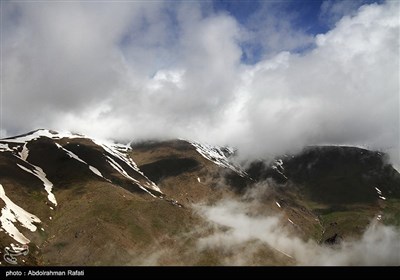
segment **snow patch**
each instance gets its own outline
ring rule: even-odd
[[[282,172],[284,171],[283,162],[281,159],[276,160],[273,164],[272,167],[272,169],[273,169],[283,176],[286,180],[287,179],[289,178]]]
[[[41,168],[27,162],[29,164],[35,169],[33,170],[31,170],[19,164],[16,165],[20,167],[20,168],[29,173],[30,173],[38,178],[42,181],[46,191],[48,194],[48,200],[54,204],[56,206],[57,206],[57,202],[55,197],[52,191],[53,184],[47,179],[46,175],[42,169]]]
[[[127,178],[138,184],[139,184],[139,181],[136,179],[135,179],[128,174],[114,159],[108,156],[106,156],[107,158],[107,160],[112,167],[122,175]]]
[[[386,198],[382,196],[379,196],[380,199],[385,200],[386,200]]]
[[[8,144],[6,144],[0,143],[0,152],[9,151],[11,151],[12,153],[13,150],[9,148]]]
[[[375,189],[379,195],[382,195],[382,193],[380,189],[376,187],[375,188]]]
[[[69,157],[74,159],[80,162],[85,164],[86,165],[88,164],[77,156],[77,155],[70,151],[66,149],[57,143],[55,143],[58,148],[64,150],[62,151],[66,152]]]
[[[230,169],[237,173],[242,177],[248,176],[245,172],[235,165],[228,160],[228,156],[232,155],[235,151],[231,148],[225,148],[201,143],[193,142],[185,140],[186,141],[196,148],[196,151],[205,158],[210,161],[222,167]]]
[[[197,177],[197,180],[200,184],[201,181],[199,177]]]
[[[278,166],[283,170],[284,170],[283,163],[282,159],[279,159],[275,161],[276,166]]]
[[[278,207],[281,208],[281,205],[277,202],[275,202]]]
[[[273,169],[283,176],[286,180],[287,179],[289,178],[283,173],[275,166],[272,166],[272,170]]]
[[[108,156],[106,156],[108,160],[107,160],[109,163],[115,170],[128,179],[132,181],[137,185],[143,190],[148,193],[152,196],[155,197],[152,193],[142,186],[141,185],[139,181],[133,178],[118,164],[115,160]]]
[[[5,193],[3,186],[0,183],[0,198],[4,201],[5,205],[2,209],[0,218],[1,226],[14,240],[22,244],[26,244],[30,242],[17,228],[14,224],[18,221],[22,226],[28,229],[33,232],[38,228],[32,223],[40,223],[41,221],[38,217],[26,211],[17,205],[8,198]]]
[[[27,160],[29,154],[29,151],[27,147],[27,143],[26,142],[23,146],[22,150],[19,154],[20,158],[24,161],[28,161]]]
[[[69,157],[74,159],[88,166],[89,169],[96,175],[105,179],[104,177],[98,169],[90,165],[80,158],[77,155],[70,151],[66,149],[57,143],[56,142],[56,146],[60,149],[61,149],[65,152],[66,152]]]
[[[98,169],[90,165],[89,164],[89,169],[95,174],[100,177],[104,178],[104,177]]]
[[[94,143],[100,146],[109,154],[120,160],[128,165],[132,169],[136,172],[143,176],[147,181],[146,187],[154,190],[162,194],[162,192],[158,186],[153,182],[138,168],[136,163],[125,153],[131,149],[129,144],[125,145],[112,143],[106,141],[102,141],[91,139]],[[139,181],[134,179],[127,174],[125,170],[118,164],[117,164],[115,160],[112,160],[119,168],[122,173],[122,171],[131,178],[139,185]],[[113,159],[110,156],[105,156],[109,159]]]
[[[20,143],[25,143],[30,141],[35,140],[41,137],[46,137],[52,139],[73,138],[87,138],[83,135],[75,134],[68,132],[58,132],[52,131],[45,129],[40,129],[28,134],[23,136],[4,139],[0,140],[3,142]]]

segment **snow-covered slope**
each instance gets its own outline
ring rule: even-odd
[[[18,222],[22,226],[32,231],[36,231],[37,228],[34,223],[40,223],[41,221],[39,218],[23,209],[8,198],[2,185],[0,183],[0,199],[6,204],[1,210],[0,222],[1,222],[1,230],[3,230],[16,241],[22,244],[26,244],[31,241],[23,235],[14,224]]]
[[[144,174],[138,167],[136,163],[126,154],[131,148],[127,145],[126,145],[104,141],[94,140],[92,139],[93,142],[100,146],[109,154],[120,160],[130,167],[130,168],[143,176],[147,181],[142,187],[139,182],[128,175],[118,163],[109,156],[106,156],[109,163],[115,169],[125,177],[137,183],[143,190],[147,191],[146,188],[148,188],[158,192],[162,193],[158,186],[148,178]]]
[[[285,179],[287,180],[288,178],[284,173],[283,161],[282,159],[278,159],[276,160],[271,164],[271,168],[275,170],[278,173]]]
[[[230,169],[238,174],[243,177],[247,176],[246,172],[229,160],[229,157],[234,154],[234,150],[228,147],[224,147],[214,146],[202,143],[187,141],[193,146],[195,147],[197,152],[205,158],[222,167]]]
[[[129,151],[129,146],[105,141],[101,141],[96,139],[92,139],[80,134],[76,134],[68,132],[59,133],[55,131],[43,129],[40,129],[33,132],[19,136],[0,140],[0,152],[4,151],[13,152],[15,156],[29,163],[29,148],[27,147],[29,143],[40,138],[48,138],[54,140],[54,144],[71,158],[76,160],[83,164],[97,176],[101,177],[107,180],[101,173],[98,168],[87,163],[77,155],[65,148],[56,141],[63,139],[71,140],[74,139],[88,139],[103,149],[103,154],[110,166],[123,176],[138,184],[139,187],[148,192],[148,189],[161,193],[162,193],[158,186],[144,175],[139,169],[134,161],[128,156],[126,152]],[[129,175],[129,171],[124,169],[117,161],[121,161],[126,164],[129,168],[142,175],[147,180],[143,183]],[[33,171],[35,176],[40,173],[40,167],[35,167],[37,172]],[[44,174],[40,174],[41,178],[46,176]],[[50,185],[47,181],[47,186]],[[25,171],[30,172],[25,169]]]
[[[129,146],[90,138],[85,136],[68,132],[62,133],[44,129],[40,129],[20,136],[0,140],[0,154],[4,156],[17,167],[15,177],[20,177],[18,172],[24,173],[24,177],[32,176],[30,180],[39,180],[42,184],[48,198],[50,210],[59,205],[56,198],[57,194],[58,180],[62,177],[57,170],[61,168],[65,170],[74,166],[86,174],[92,174],[95,176],[90,180],[103,180],[118,186],[121,179],[117,179],[118,174],[137,188],[154,197],[162,197],[162,192],[157,185],[144,175],[127,153],[130,149]],[[0,220],[1,224],[0,231],[4,231],[17,242],[21,244],[26,244],[30,242],[17,227],[22,226],[32,231],[37,230],[34,224],[42,221],[36,216],[26,211],[7,198],[5,190],[9,190],[8,183],[0,177],[0,197],[6,205],[2,208]],[[58,164],[63,164],[62,166],[52,167]],[[31,157],[36,154],[36,159]],[[75,171],[70,171],[72,176]]]
[[[50,130],[44,129],[39,129],[32,132],[18,136],[2,139],[0,140],[1,142],[18,143],[24,144],[33,140],[35,140],[42,137],[46,137],[51,139],[58,140],[64,138],[71,138],[69,139],[78,138],[83,138],[86,136],[69,132],[62,132],[62,133]]]

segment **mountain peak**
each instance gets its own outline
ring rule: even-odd
[[[53,130],[43,129],[38,129],[27,133],[15,136],[2,139],[0,139],[0,141],[4,142],[21,143],[28,142],[32,140],[35,140],[41,137],[45,137],[53,139],[72,138],[86,138],[86,136],[80,134],[68,132],[69,131],[62,132],[58,132]]]

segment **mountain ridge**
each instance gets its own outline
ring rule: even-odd
[[[263,213],[280,213],[293,232],[306,240],[310,238],[321,243],[336,244],[342,239],[360,237],[372,219],[391,224],[400,225],[398,213],[400,202],[400,174],[386,162],[384,154],[352,147],[308,147],[297,155],[285,155],[270,162],[254,161],[246,169],[228,160],[234,153],[233,149],[213,146],[185,140],[156,141],[126,145],[96,140],[83,135],[39,129],[22,135],[0,139],[0,174],[2,213],[0,247],[11,249],[27,246],[32,254],[21,258],[20,264],[95,264],[116,265],[124,263],[123,258],[132,258],[132,250],[145,253],[152,244],[161,244],[176,253],[187,252],[187,245],[195,246],[195,235],[188,233],[192,227],[209,227],[209,223],[198,214],[193,206],[202,203],[212,205],[225,198],[248,199],[250,193],[261,185],[268,185],[268,193],[261,196],[262,202],[257,209]],[[200,253],[194,264],[219,264],[218,258],[223,252],[206,250]],[[290,260],[281,258],[268,249],[263,248],[264,259],[258,259],[257,263],[278,264],[291,264]],[[111,246],[123,252],[111,257],[100,252]],[[161,264],[186,263],[181,258],[168,256]],[[96,254],[90,253],[94,246],[100,246]],[[185,237],[185,241],[176,241],[176,235]],[[18,214],[17,206],[27,213]]]

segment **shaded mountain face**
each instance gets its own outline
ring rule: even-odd
[[[384,195],[388,195],[393,198],[400,198],[400,180],[399,173],[388,163],[385,155],[381,153],[353,147],[328,146],[324,147],[309,147],[299,154],[290,156],[286,155],[278,159],[272,164],[268,165],[262,161],[253,162],[247,170],[249,176],[259,181],[271,178],[281,185],[288,183],[293,183],[314,200],[322,203],[339,204],[371,203],[376,202],[376,198],[385,199]]]
[[[285,155],[268,164],[263,161],[252,162],[247,170],[248,175],[257,181],[268,180],[272,181],[279,193],[285,197],[290,197],[295,193],[297,198],[288,200],[303,209],[308,209],[317,216],[318,220],[323,226],[322,234],[316,233],[320,240],[330,242],[338,237],[361,234],[374,217],[380,219],[385,212],[384,219],[389,223],[399,224],[398,203],[400,196],[400,174],[388,163],[386,155],[380,152],[366,150],[361,148],[337,146],[316,146],[305,148],[301,153],[294,155]]]
[[[56,183],[58,188],[68,188],[72,184],[86,180],[90,180],[94,177],[102,181],[113,182],[119,182],[124,186],[132,191],[152,193],[152,192],[160,196],[161,192],[154,182],[150,180],[139,170],[134,162],[124,153],[131,148],[121,145],[101,142],[90,139],[80,135],[72,134],[61,134],[56,132],[45,130],[38,130],[29,134],[1,140],[2,150],[2,154],[10,160],[20,162],[16,165],[40,181],[47,180],[49,184]],[[51,194],[51,187],[49,187],[48,193]],[[5,172],[4,176],[11,176]],[[42,183],[46,186],[46,181]]]
[[[226,257],[227,251],[211,248],[194,251],[201,239],[218,230],[225,231],[230,229],[213,225],[198,212],[197,205],[213,205],[222,199],[235,199],[247,201],[260,185],[267,187],[268,191],[257,197],[257,213],[263,215],[278,214],[283,223],[287,224],[289,231],[305,240],[312,239],[319,243],[334,244],[361,235],[372,220],[378,219],[381,223],[400,225],[400,175],[386,160],[382,153],[351,147],[308,147],[300,154],[283,156],[270,163],[261,160],[251,163],[246,170],[231,162],[235,150],[183,140],[149,141],[125,145],[101,141],[77,134],[56,132],[42,129],[15,137],[0,140],[0,205],[1,209],[0,255],[9,256],[8,252],[20,252],[26,249],[28,254],[16,253],[15,262],[20,265],[127,265],[148,264],[144,260],[157,258],[157,264],[219,265]],[[295,260],[270,246],[260,245],[251,264],[275,265],[296,264]],[[5,257],[1,264],[10,264]]]

